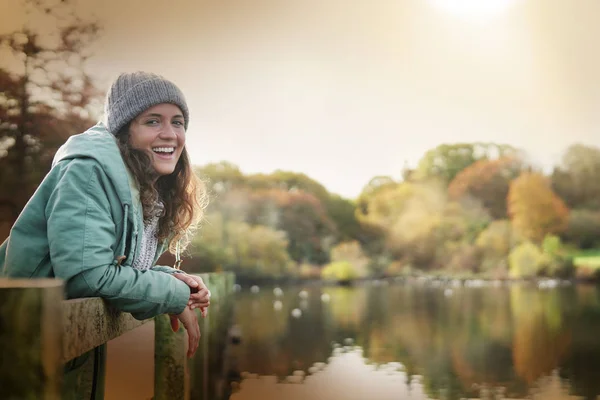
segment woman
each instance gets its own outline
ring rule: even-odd
[[[204,188],[193,174],[185,145],[185,138],[189,120],[188,108],[183,94],[173,83],[156,74],[138,72],[121,74],[112,85],[105,100],[105,123],[99,123],[84,133],[72,137],[58,150],[51,169],[14,224],[9,237],[0,247],[0,268],[8,277],[56,277],[64,280],[67,298],[100,296],[119,310],[130,313],[139,320],[166,313],[172,315],[172,326],[177,329],[179,320],[189,333],[189,357],[196,351],[200,334],[194,308],[206,309],[210,303],[210,293],[200,278],[191,276],[179,271],[180,253],[185,248],[206,204]],[[176,256],[178,269],[155,265],[158,258],[167,249]]]

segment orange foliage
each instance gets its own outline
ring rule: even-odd
[[[517,176],[521,168],[521,163],[518,159],[511,157],[503,157],[495,160],[484,159],[477,161],[457,174],[448,187],[448,193],[451,198],[458,199],[463,197],[470,196],[480,200],[484,206],[496,220],[506,217],[506,198],[508,193],[510,181]]]
[[[554,333],[544,325],[539,316],[521,322],[515,331],[513,343],[513,360],[516,374],[531,385],[538,379],[551,373],[560,363],[564,358],[570,347],[571,343],[571,336],[567,333]]]
[[[563,232],[567,227],[569,210],[561,199],[553,192],[547,179],[539,173],[525,172],[511,183],[508,198],[508,211],[514,228],[525,237],[533,241],[541,242],[547,234]]]

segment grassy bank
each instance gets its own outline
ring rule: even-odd
[[[595,249],[597,250],[593,250],[576,253],[573,257],[573,264],[577,267],[582,267],[592,269],[600,269],[600,250]]]

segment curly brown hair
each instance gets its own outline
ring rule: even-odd
[[[157,237],[160,241],[169,240],[168,249],[170,253],[175,254],[178,241],[181,250],[185,250],[204,214],[204,211],[208,204],[208,197],[205,183],[197,177],[192,169],[187,149],[184,148],[173,173],[158,177],[153,167],[150,156],[144,151],[131,147],[129,123],[116,134],[119,149],[126,165],[135,178],[138,184],[145,222],[149,221],[155,214],[157,200],[164,204],[164,211],[159,221]]]

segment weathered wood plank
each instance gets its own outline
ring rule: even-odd
[[[178,332],[173,332],[168,315],[160,315],[155,318],[155,381],[154,400],[190,400],[189,380],[189,376],[186,353],[186,345],[187,335],[184,328],[180,325]]]
[[[53,279],[18,280],[0,278],[0,386],[3,400],[17,399],[22,400],[37,399],[52,400],[60,398],[62,372],[61,351],[61,325],[56,323],[56,319],[60,320],[61,304],[63,297],[63,281]]]
[[[62,305],[63,337],[63,347],[62,362],[64,363],[88,351],[148,322],[153,319],[138,321],[129,314],[117,311],[110,307],[100,298],[82,298],[63,301]]]

